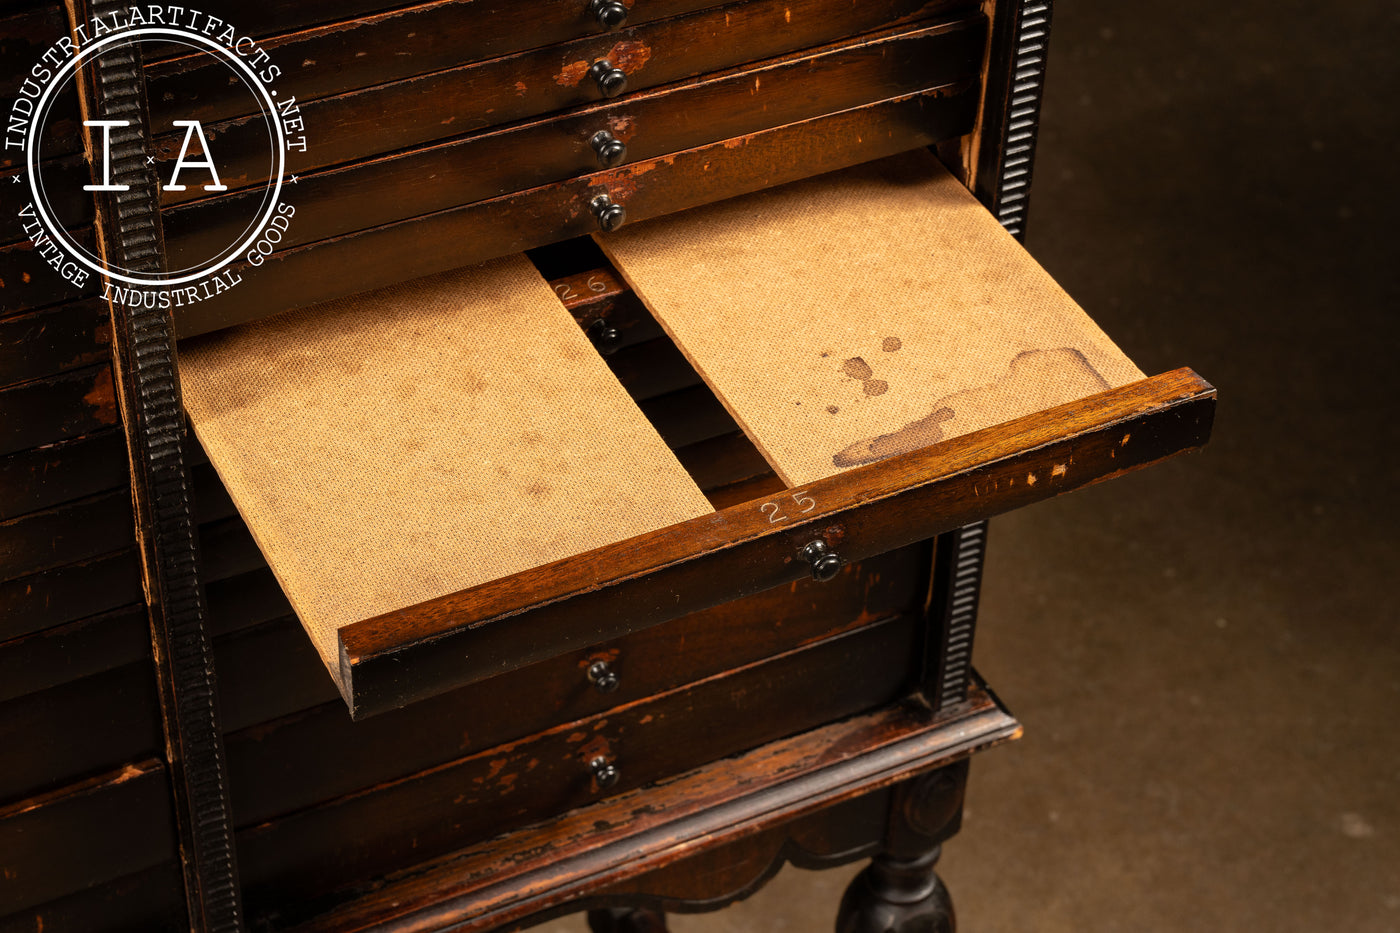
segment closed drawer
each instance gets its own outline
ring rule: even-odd
[[[174,319],[180,337],[194,336],[311,303],[526,250],[599,230],[599,222],[589,206],[593,198],[604,193],[626,209],[628,224],[954,138],[972,129],[979,91],[974,84],[901,96],[652,159],[642,159],[616,168],[275,252],[234,291],[183,309]],[[353,210],[356,198],[337,201],[336,211]]]
[[[905,548],[852,566],[827,585],[804,581],[739,600],[485,680],[406,709],[353,724],[339,701],[230,734],[226,739],[235,822],[242,827],[263,822],[323,801],[369,788],[568,723],[593,717],[899,615],[913,615],[926,594],[929,557],[925,548]]]
[[[353,20],[311,26],[263,40],[260,45],[283,71],[278,82],[303,102],[593,36],[722,5],[725,0],[646,0],[626,3],[622,13],[606,0],[591,9],[589,0],[440,0],[361,16]],[[146,66],[154,117],[212,121],[245,115],[246,98],[230,89],[226,70],[202,56],[178,55]],[[299,4],[282,4],[279,13],[293,15]],[[236,23],[244,20],[234,8],[225,18]],[[268,16],[265,10],[263,14],[249,27],[260,27]]]
[[[244,830],[237,837],[245,896],[252,910],[367,880],[456,847],[465,839],[482,839],[696,767],[758,745],[889,702],[906,689],[915,665],[916,618],[902,615],[748,667],[444,765],[430,771]],[[601,757],[618,769],[616,782],[601,788],[590,763]]]
[[[630,95],[620,100],[387,157],[299,176],[296,192],[296,218],[280,248],[290,248],[633,163],[645,163],[686,150],[910,94],[936,90],[947,114],[960,118],[941,129],[940,136],[956,135],[970,127],[986,33],[986,20],[976,17],[954,23],[881,35]],[[247,190],[166,209],[162,218],[168,254],[179,264],[195,262],[222,249],[260,201],[262,190]]]
[[[829,0],[747,0],[630,28],[614,33],[528,51],[327,96],[297,101],[312,141],[305,152],[288,152],[286,172],[301,174],[322,167],[361,160],[602,100],[607,97],[589,70],[605,59],[622,73],[629,93],[829,43],[851,36],[968,10],[969,4],[937,0],[881,0],[834,4]],[[260,184],[268,174],[267,140],[260,112],[211,122],[205,129],[210,139],[217,139],[220,176],[247,179],[246,184]],[[154,146],[161,176],[167,176],[183,144],[183,133],[165,131],[171,117],[156,112],[153,117]],[[166,204],[203,193],[193,190],[182,193],[161,192]],[[172,91],[153,91],[153,102]]]

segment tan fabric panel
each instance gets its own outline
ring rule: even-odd
[[[1142,374],[1032,258],[930,154],[920,151],[647,222],[596,239],[786,483],[796,485],[1144,378]]]
[[[711,512],[705,498],[611,374],[546,282],[522,255],[308,308],[180,344],[180,367],[185,404],[195,431],[332,674],[339,681],[337,630],[345,625]]]

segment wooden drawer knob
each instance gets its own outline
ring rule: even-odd
[[[608,59],[601,59],[589,69],[589,74],[594,80],[600,93],[606,98],[612,98],[618,96],[626,90],[627,82],[627,76],[621,69],[616,67]]]
[[[817,539],[805,545],[801,552],[802,556],[809,562],[813,578],[818,582],[827,582],[834,578],[840,571],[844,562],[828,544],[823,539]]]
[[[618,0],[590,0],[587,11],[594,17],[601,28],[608,31],[616,30],[625,23],[628,13],[628,7]]]
[[[604,168],[611,168],[620,164],[625,160],[627,153],[627,146],[615,137],[611,132],[604,130],[593,135],[590,139],[590,144],[595,152],[599,163]]]
[[[617,674],[611,668],[607,661],[600,660],[592,663],[587,670],[587,680],[593,684],[598,691],[605,694],[615,692],[621,683]]]
[[[620,205],[612,201],[609,195],[603,194],[595,197],[590,201],[590,207],[596,218],[600,228],[605,232],[615,231],[626,222],[626,210]]]
[[[597,756],[590,761],[589,766],[593,773],[597,786],[604,789],[609,788],[617,784],[620,779],[620,772],[616,765],[603,756]]]

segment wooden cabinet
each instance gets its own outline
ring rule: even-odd
[[[281,188],[296,214],[264,259],[233,258],[237,287],[168,312],[56,276],[23,222],[0,216],[0,726],[0,929],[488,930],[587,907],[596,930],[626,928],[622,908],[717,907],[752,890],[783,858],[814,867],[875,856],[842,907],[842,933],[882,930],[888,916],[952,923],[932,865],[958,824],[968,756],[1020,732],[969,666],[988,517],[1198,448],[1209,436],[1215,390],[1188,369],[1145,378],[1011,240],[1023,224],[1050,7],[1046,2],[579,0],[291,3],[211,4],[281,67],[279,107],[303,121],[309,145],[287,150]],[[40,167],[71,242],[150,269],[186,267],[218,255],[263,208],[275,167],[250,90],[191,47],[155,45],[79,87],[88,116],[137,99],[150,145],[115,169],[136,194],[89,193],[77,92],[56,96]],[[15,78],[72,23],[118,12],[117,5],[32,3],[5,16],[0,72]],[[173,120],[201,120],[228,190],[162,190],[184,141]],[[26,176],[24,161],[0,152],[0,191]]]

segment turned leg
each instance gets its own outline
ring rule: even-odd
[[[936,845],[930,851],[912,858],[896,858],[885,855],[876,856],[868,867],[853,880],[841,901],[836,928],[838,933],[954,933],[956,927],[953,907],[946,888],[933,869],[942,849]]]
[[[662,912],[641,908],[603,908],[589,911],[587,917],[591,933],[667,933],[665,918]]]
[[[948,892],[935,871],[942,843],[956,833],[960,820],[968,767],[965,761],[925,774],[899,786],[891,805],[882,851],[850,884],[841,902],[836,925],[837,933],[953,933],[956,927],[954,911]]]

